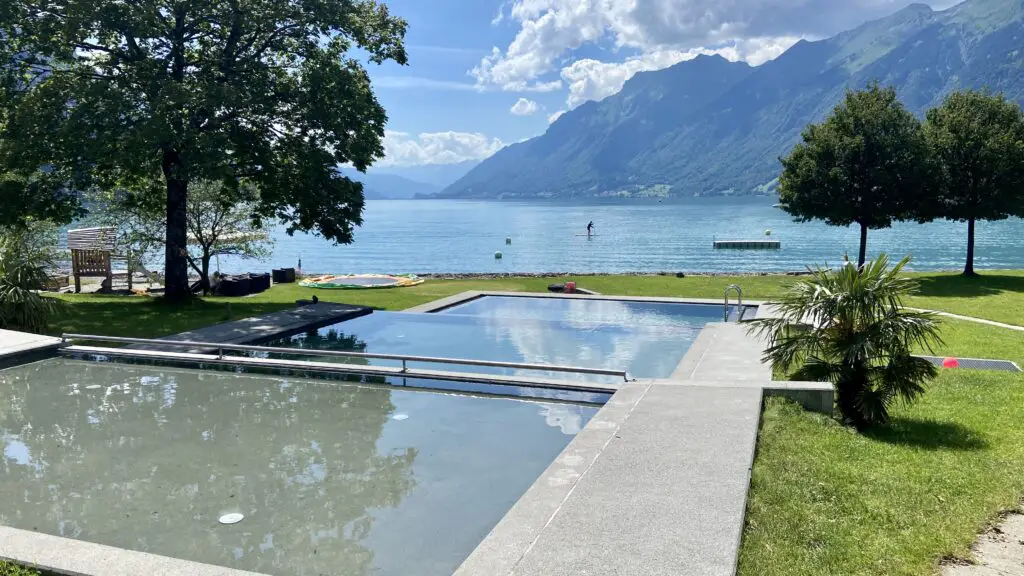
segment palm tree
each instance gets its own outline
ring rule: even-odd
[[[0,230],[0,329],[22,330],[40,333],[45,332],[49,325],[49,320],[62,310],[62,302],[56,299],[42,296],[38,291],[48,279],[47,269],[51,264],[52,246],[46,243],[48,237],[45,231],[47,224],[33,224],[25,227],[6,227]],[[54,233],[53,245],[57,240]]]
[[[773,305],[778,308],[776,317],[759,319],[752,323],[751,332],[767,337],[768,345],[763,359],[798,380],[832,382],[836,389],[838,409],[846,421],[860,429],[889,422],[889,407],[896,399],[911,402],[924,392],[924,384],[938,373],[929,361],[911,355],[915,349],[931,349],[933,344],[941,342],[935,317],[930,313],[909,311],[902,307],[902,299],[916,289],[916,283],[900,273],[911,258],[907,257],[890,269],[888,257],[883,254],[859,270],[849,263],[836,270],[825,268],[809,269],[811,276],[795,285]]]

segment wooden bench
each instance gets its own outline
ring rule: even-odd
[[[72,261],[72,274],[74,278],[76,294],[81,291],[81,277],[101,277],[105,279],[104,289],[109,290],[113,288],[113,271],[111,265],[111,254],[115,246],[116,231],[115,227],[98,227],[72,230],[68,231],[68,247],[71,251]]]

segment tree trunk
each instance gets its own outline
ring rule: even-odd
[[[967,251],[966,262],[963,274],[965,276],[972,277],[977,276],[974,270],[974,259],[975,237],[975,218],[968,219],[968,228]]]
[[[842,376],[835,382],[836,398],[836,404],[844,422],[853,426],[860,430],[866,429],[869,425],[859,405],[859,399],[863,394],[867,385],[863,372],[858,370],[854,370]]]
[[[205,296],[211,294],[211,283],[209,275],[209,269],[211,257],[205,250],[201,260],[201,277],[200,281],[203,295]]]
[[[187,176],[178,155],[172,151],[164,151],[163,170],[167,185],[166,221],[165,274],[165,298],[170,301],[182,301],[192,298],[188,280],[187,239],[186,225]]]
[[[866,251],[868,228],[866,224],[861,224],[858,264],[858,270],[862,269],[866,260]]]

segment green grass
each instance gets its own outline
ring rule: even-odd
[[[40,576],[40,572],[34,569],[21,566],[16,564],[0,561],[0,576]]]
[[[1003,322],[1024,327],[1024,271],[999,271],[984,273],[980,278],[966,278],[958,274],[930,274],[917,276],[920,283],[920,293],[907,304],[911,305]]]
[[[933,574],[942,557],[966,557],[978,532],[1024,495],[1024,430],[1024,375],[989,372],[944,371],[919,403],[895,409],[893,426],[870,434],[858,434],[834,421],[779,400],[766,402],[740,559],[740,575]],[[278,286],[265,293],[244,299],[208,298],[183,307],[164,306],[149,298],[84,295],[60,296],[71,305],[52,330],[138,336],[164,335],[229,319],[244,317],[290,307],[296,299],[317,295],[320,299],[398,310],[468,290],[542,291],[557,278],[431,281],[413,288],[370,291],[315,291],[294,285]],[[1024,325],[1024,272],[1000,272],[969,280],[953,274],[918,274],[922,291],[907,304]],[[600,276],[579,278],[579,285],[607,294],[721,298],[725,285],[739,283],[748,299],[769,299],[797,279],[783,276],[735,277]],[[939,355],[1011,359],[1024,364],[1024,333],[957,320],[942,320],[943,343],[934,352]]]
[[[943,557],[968,558],[971,543],[1000,512],[1018,505],[1024,492],[1024,417],[1024,377],[1018,373],[970,371],[944,371],[918,403],[896,409],[891,427],[861,435],[829,418],[805,412],[789,402],[767,401],[761,426],[740,560],[740,575],[932,575]],[[958,321],[943,322],[943,353],[965,356],[1000,357],[1024,362],[1024,336],[1010,330]]]

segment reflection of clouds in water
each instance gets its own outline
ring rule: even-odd
[[[550,364],[627,370],[636,369],[634,363],[651,340],[661,341],[672,336],[661,331],[633,330],[629,321],[631,313],[622,302],[602,301],[599,314],[593,315],[602,319],[613,318],[622,320],[600,325],[586,319],[589,313],[586,308],[593,301],[575,300],[569,302],[570,311],[565,319],[541,320],[536,318],[536,312],[529,309],[538,303],[526,298],[509,298],[496,301],[496,305],[479,315],[488,334],[496,340],[506,340],[516,348],[526,363]],[[575,373],[544,373],[545,377],[574,381],[613,382],[615,378]],[[537,375],[537,372],[517,372],[520,376]]]
[[[546,425],[559,428],[563,434],[572,436],[578,434],[581,430],[583,426],[583,419],[578,406],[563,404],[547,404],[540,407],[540,415],[545,416]]]

